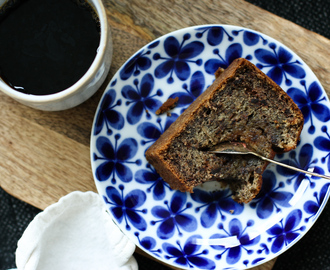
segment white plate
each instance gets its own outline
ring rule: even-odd
[[[282,253],[298,241],[310,228],[320,214],[329,197],[329,185],[326,180],[308,176],[272,165],[268,166],[264,174],[264,184],[258,197],[246,205],[240,205],[232,200],[228,189],[213,193],[199,188],[192,194],[171,190],[147,162],[144,154],[146,150],[192,101],[214,81],[214,72],[219,66],[226,67],[236,58],[243,57],[252,62],[275,81],[293,98],[304,114],[305,123],[298,148],[283,155],[278,155],[276,159],[306,169],[329,175],[330,165],[329,153],[330,145],[328,126],[330,116],[328,99],[320,83],[307,65],[293,52],[284,45],[268,36],[245,28],[223,25],[204,25],[179,30],[161,37],[142,48],[125,63],[114,76],[101,99],[94,121],[91,139],[91,152],[92,168],[97,188],[116,224],[137,246],[158,259],[173,266],[189,269],[247,269],[268,261]],[[180,96],[179,103],[170,116],[165,115],[157,116],[154,112],[174,93]]]

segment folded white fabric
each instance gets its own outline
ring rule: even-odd
[[[134,257],[132,256],[135,249],[134,243],[127,238],[114,223],[105,209],[102,200],[99,195],[93,192],[83,192],[75,191],[63,197],[56,203],[48,207],[34,218],[27,228],[18,242],[18,246],[16,252],[16,263],[18,270],[73,270],[77,269],[82,270],[134,270],[139,268]]]

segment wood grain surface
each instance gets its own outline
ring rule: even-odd
[[[208,0],[190,1],[176,0],[120,0],[104,0],[113,37],[113,60],[110,72],[105,82],[97,93],[91,98],[80,106],[69,110],[58,112],[44,112],[29,108],[0,93],[0,183],[2,188],[12,195],[36,207],[42,209],[56,202],[63,196],[75,190],[86,191],[90,190],[96,191],[91,171],[89,147],[90,135],[94,114],[99,101],[107,85],[114,74],[130,56],[143,46],[156,38],[175,30],[190,26],[205,24],[227,24],[245,27],[262,32],[280,41],[299,55],[315,73],[329,96],[330,92],[330,63],[327,59],[330,54],[330,40],[241,0],[226,0],[218,1]],[[264,270],[271,269],[274,264],[274,260],[253,269]]]

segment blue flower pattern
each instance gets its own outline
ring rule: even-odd
[[[285,185],[283,183],[279,183],[278,187],[276,187],[276,177],[274,173],[270,170],[266,170],[263,175],[263,182],[261,190],[256,199],[253,200],[250,205],[252,208],[256,208],[257,216],[262,219],[268,219],[276,210],[276,212],[280,211],[279,205],[282,207],[290,207],[289,202],[293,196],[293,194],[287,191],[278,191]]]
[[[150,74],[146,74],[141,78],[140,86],[138,79],[134,80],[135,90],[131,85],[127,85],[122,88],[121,92],[124,98],[128,100],[125,104],[130,107],[127,113],[127,120],[130,125],[135,124],[140,121],[141,118],[144,111],[146,112],[147,118],[151,118],[149,111],[154,112],[163,104],[159,100],[154,97],[158,96],[162,96],[162,91],[158,90],[155,95],[151,95],[154,85],[154,77]]]
[[[281,161],[304,169],[313,168],[315,172],[324,173],[324,165],[330,172],[330,139],[327,127],[330,116],[328,100],[317,79],[306,76],[304,64],[291,52],[284,47],[259,33],[245,29],[223,26],[206,26],[196,28],[188,33],[176,35],[170,35],[149,44],[134,55],[119,71],[112,80],[101,101],[95,117],[92,136],[92,153],[93,172],[97,185],[103,185],[106,194],[103,198],[115,220],[123,230],[131,231],[141,247],[157,257],[175,266],[202,269],[226,268],[240,268],[251,267],[267,259],[271,255],[287,249],[319,215],[329,195],[329,186],[318,178],[296,173],[278,166],[265,172],[263,186],[259,195],[249,205],[240,205],[234,202],[228,189],[212,192],[201,190],[191,194],[171,190],[152,167],[147,163],[140,167],[145,162],[141,156],[146,150],[206,88],[211,83],[209,79],[218,67],[227,67],[236,57],[244,57],[254,62],[257,66],[285,89],[302,111],[311,138],[307,141],[303,140],[297,149],[285,155],[280,155]],[[195,233],[203,229],[208,230],[216,227],[218,221],[218,233],[211,238],[236,236],[240,244],[234,247],[196,245],[195,240],[203,237]],[[257,224],[283,211],[286,213],[281,221],[260,235],[250,240],[248,231],[258,230]],[[304,192],[311,195],[299,209],[292,209],[289,202],[304,179],[308,180],[310,188]],[[154,113],[166,99],[179,96],[178,108],[169,114],[158,116]],[[257,215],[243,225],[240,217],[247,211],[253,211]],[[207,49],[211,57],[206,59],[203,54]],[[133,189],[126,187],[126,183],[133,184]],[[155,203],[150,207],[150,199]],[[150,234],[154,230],[154,235]]]
[[[313,148],[311,144],[306,144],[301,147],[298,158],[298,160],[296,156],[296,151],[291,151],[289,154],[289,159],[282,160],[283,163],[306,170],[313,166],[315,172],[320,174],[324,174],[323,169],[319,167],[314,165],[318,160],[312,160]],[[310,179],[317,180],[320,178],[314,176],[310,176],[300,172],[291,170],[281,166],[277,166],[277,172],[281,175],[288,177],[286,182],[290,185],[293,180],[294,182],[294,190],[296,191],[299,187],[301,183],[304,179],[308,179],[310,182],[310,187],[313,188],[315,187],[315,183]]]
[[[183,213],[189,208],[191,208],[191,203],[186,203],[187,197],[186,193],[183,193],[178,191],[174,193],[170,203],[166,201],[164,202],[167,207],[160,206],[156,206],[152,208],[152,213],[155,218],[159,220],[155,221],[152,221],[152,225],[160,224],[157,230],[157,235],[162,239],[168,239],[174,236],[176,229],[181,236],[181,229],[187,232],[191,232],[196,230],[197,226],[197,222],[194,216],[189,214]]]
[[[201,225],[206,228],[210,228],[216,221],[219,214],[221,220],[225,220],[226,216],[222,213],[224,212],[231,215],[238,215],[242,213],[245,205],[236,203],[231,197],[231,193],[229,189],[227,189],[211,192],[207,192],[199,189],[195,189],[193,194],[191,194],[192,199],[201,205],[195,209],[196,213],[200,211],[205,208],[202,213],[200,218],[201,220]]]
[[[242,224],[236,217],[229,222],[228,226],[228,230],[225,229],[222,223],[219,224],[219,230],[221,230],[225,233],[217,233],[211,236],[211,239],[218,239],[236,236],[240,244],[236,246],[230,247],[225,247],[221,245],[211,245],[211,247],[222,253],[216,254],[216,259],[220,260],[226,252],[226,261],[230,266],[238,262],[242,256],[243,251],[245,251],[249,254],[253,254],[253,250],[248,248],[257,244],[260,240],[260,236],[250,240],[248,235],[246,233],[246,228],[252,226],[253,226],[253,221],[248,221],[246,226],[247,227],[243,228]]]
[[[137,209],[144,204],[146,200],[146,196],[144,192],[138,189],[133,190],[124,197],[123,193],[124,189],[123,185],[119,186],[120,191],[109,185],[106,189],[107,198],[105,195],[103,200],[110,205],[110,210],[115,218],[120,223],[125,219],[126,229],[131,231],[131,225],[130,227],[129,222],[137,229],[144,232],[147,228],[147,224],[141,214],[144,214],[148,211],[145,209],[139,210],[141,209]]]
[[[143,71],[149,69],[151,65],[151,60],[146,56],[150,55],[151,51],[149,50],[148,49],[145,53],[143,50],[139,52],[126,63],[120,71],[120,77],[122,80],[126,80],[130,78],[133,74],[133,76],[137,76],[140,74],[141,70]]]
[[[204,256],[208,254],[208,250],[206,249],[199,253],[201,246],[196,243],[196,239],[201,239],[202,237],[198,235],[194,235],[189,237],[182,248],[179,241],[176,242],[178,247],[168,243],[163,243],[163,248],[168,255],[164,257],[169,260],[174,259],[174,262],[182,267],[187,267],[191,268],[196,267],[200,269],[215,269],[216,266],[214,262],[206,257]]]
[[[313,116],[315,116],[319,121],[324,122],[328,122],[330,118],[330,110],[328,106],[322,103],[326,100],[324,92],[321,89],[319,84],[315,81],[307,88],[304,79],[301,83],[302,87],[303,85],[303,90],[293,87],[288,89],[288,95],[290,95],[294,101],[299,107],[303,114],[305,122],[311,121],[311,124],[308,130],[309,134],[314,134],[315,130],[315,127],[313,123]]]
[[[243,32],[243,38],[244,44],[246,44],[248,46],[253,46],[257,44],[261,39],[264,46],[265,45],[269,42],[263,37],[263,36],[257,33],[245,30],[239,30],[237,31],[233,31],[233,33],[235,36],[239,35],[240,32]]]
[[[129,159],[133,158],[136,155],[138,146],[136,140],[132,138],[127,138],[122,141],[117,148],[117,142],[120,138],[120,134],[115,136],[116,143],[114,147],[110,140],[106,137],[99,137],[96,142],[96,147],[101,155],[94,154],[94,160],[101,160],[102,162],[97,168],[95,173],[96,177],[99,181],[105,181],[112,176],[112,183],[116,183],[116,175],[123,182],[130,182],[133,178],[133,174],[130,168],[126,164],[130,163],[134,163],[138,165],[141,163],[141,160],[130,161]]]
[[[200,59],[194,60],[193,59],[200,55],[204,49],[204,44],[198,41],[195,41],[185,44],[191,37],[188,33],[183,37],[183,41],[180,43],[175,37],[171,36],[167,38],[164,43],[164,48],[167,56],[162,56],[157,52],[153,57],[154,61],[162,60],[166,60],[156,67],[155,72],[155,77],[161,79],[170,74],[170,75],[167,81],[170,84],[174,82],[173,76],[173,72],[175,73],[178,79],[183,81],[189,78],[191,71],[188,63],[194,63],[198,65],[202,65],[202,61]]]
[[[226,69],[231,63],[234,60],[238,58],[242,57],[243,51],[242,45],[238,43],[232,43],[226,50],[225,55],[223,58],[219,49],[214,49],[213,52],[217,57],[218,58],[213,58],[205,62],[205,69],[206,73],[210,74],[214,74],[219,67]],[[246,57],[249,58],[251,57]]]
[[[166,129],[178,118],[178,115],[174,113],[170,114],[172,115],[167,116],[164,126],[163,126],[161,122],[163,120],[160,118],[157,119],[157,123],[158,125],[148,122],[144,122],[138,125],[137,129],[137,133],[142,137],[145,139],[141,140],[141,145],[151,144],[151,143],[155,142]]]
[[[304,209],[306,213],[307,213],[311,215],[305,219],[305,222],[308,222],[310,218],[314,217],[317,213],[319,210],[321,206],[324,201],[326,194],[328,191],[330,184],[328,183],[322,187],[322,188],[319,194],[316,192],[314,192],[315,201],[309,200],[304,203]]]
[[[327,164],[328,172],[330,172],[330,157],[329,159],[330,153],[330,136],[328,132],[327,126],[322,126],[321,130],[326,134],[326,137],[322,136],[319,136],[315,138],[314,143],[315,147],[318,149],[327,153],[321,160],[322,163],[325,163],[328,158],[328,160]]]
[[[120,99],[115,102],[116,97],[116,93],[114,89],[110,89],[105,95],[103,99],[101,104],[100,109],[97,114],[96,119],[95,127],[94,131],[94,135],[98,135],[101,131],[104,126],[106,126],[108,136],[109,135],[113,134],[112,133],[111,127],[117,130],[123,129],[125,120],[121,113],[115,110],[114,108],[121,105],[121,103],[122,103]]]
[[[271,250],[272,253],[276,253],[280,251],[283,247],[288,245],[297,238],[300,234],[299,232],[305,230],[305,226],[302,226],[298,228],[297,227],[300,223],[302,219],[302,211],[298,209],[296,209],[289,213],[290,214],[286,217],[285,221],[282,220],[267,231],[268,234],[272,236],[268,238],[269,243],[270,242],[272,241]]]
[[[135,179],[138,183],[150,185],[147,189],[147,192],[153,192],[153,197],[155,201],[163,200],[166,194],[165,188],[166,188],[170,189],[169,185],[163,180],[153,167],[148,164],[147,165],[147,169],[142,169],[137,171],[135,175]]]
[[[139,234],[140,236],[139,232],[136,232],[135,235],[138,239],[139,242],[141,246],[150,252],[154,253],[156,256],[160,256],[156,253],[160,253],[163,251],[160,249],[155,249],[157,243],[155,239],[151,237],[147,236],[141,239],[140,240]]]
[[[280,86],[284,78],[286,85],[290,86],[292,83],[288,76],[289,75],[295,78],[302,79],[306,76],[304,69],[300,65],[302,64],[297,60],[292,61],[293,55],[288,51],[280,46],[276,51],[277,47],[276,44],[270,42],[269,47],[272,50],[264,49],[257,49],[255,52],[255,57],[262,63],[256,65],[261,69],[268,67],[272,67],[266,74],[271,78]]]
[[[205,81],[204,74],[200,71],[196,71],[191,77],[189,85],[189,87],[185,82],[182,87],[183,91],[178,91],[168,97],[170,98],[178,98],[178,101],[176,107],[181,107],[185,109],[187,107],[205,90]]]
[[[217,26],[214,26],[210,27],[202,27],[197,29],[196,37],[201,39],[206,32],[207,38],[207,43],[212,46],[216,46],[220,44],[223,40],[224,33],[226,35],[227,35],[229,41],[232,41],[233,39],[224,28],[225,27]]]

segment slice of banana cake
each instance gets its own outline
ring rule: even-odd
[[[268,158],[274,158],[275,154],[288,151],[296,147],[304,123],[302,114],[298,107],[284,91],[266,75],[250,62],[242,57],[233,61],[229,67],[223,71],[217,73],[217,77],[211,86],[202,93],[177,119],[146,152],[146,157],[148,161],[171,187],[176,190],[193,192],[193,188],[207,181],[219,181],[229,185],[233,193],[233,199],[240,203],[246,203],[250,201],[259,193],[262,183],[262,174],[269,163],[251,155],[229,155],[209,153],[209,150],[222,143],[235,142],[243,143],[249,148]]]

